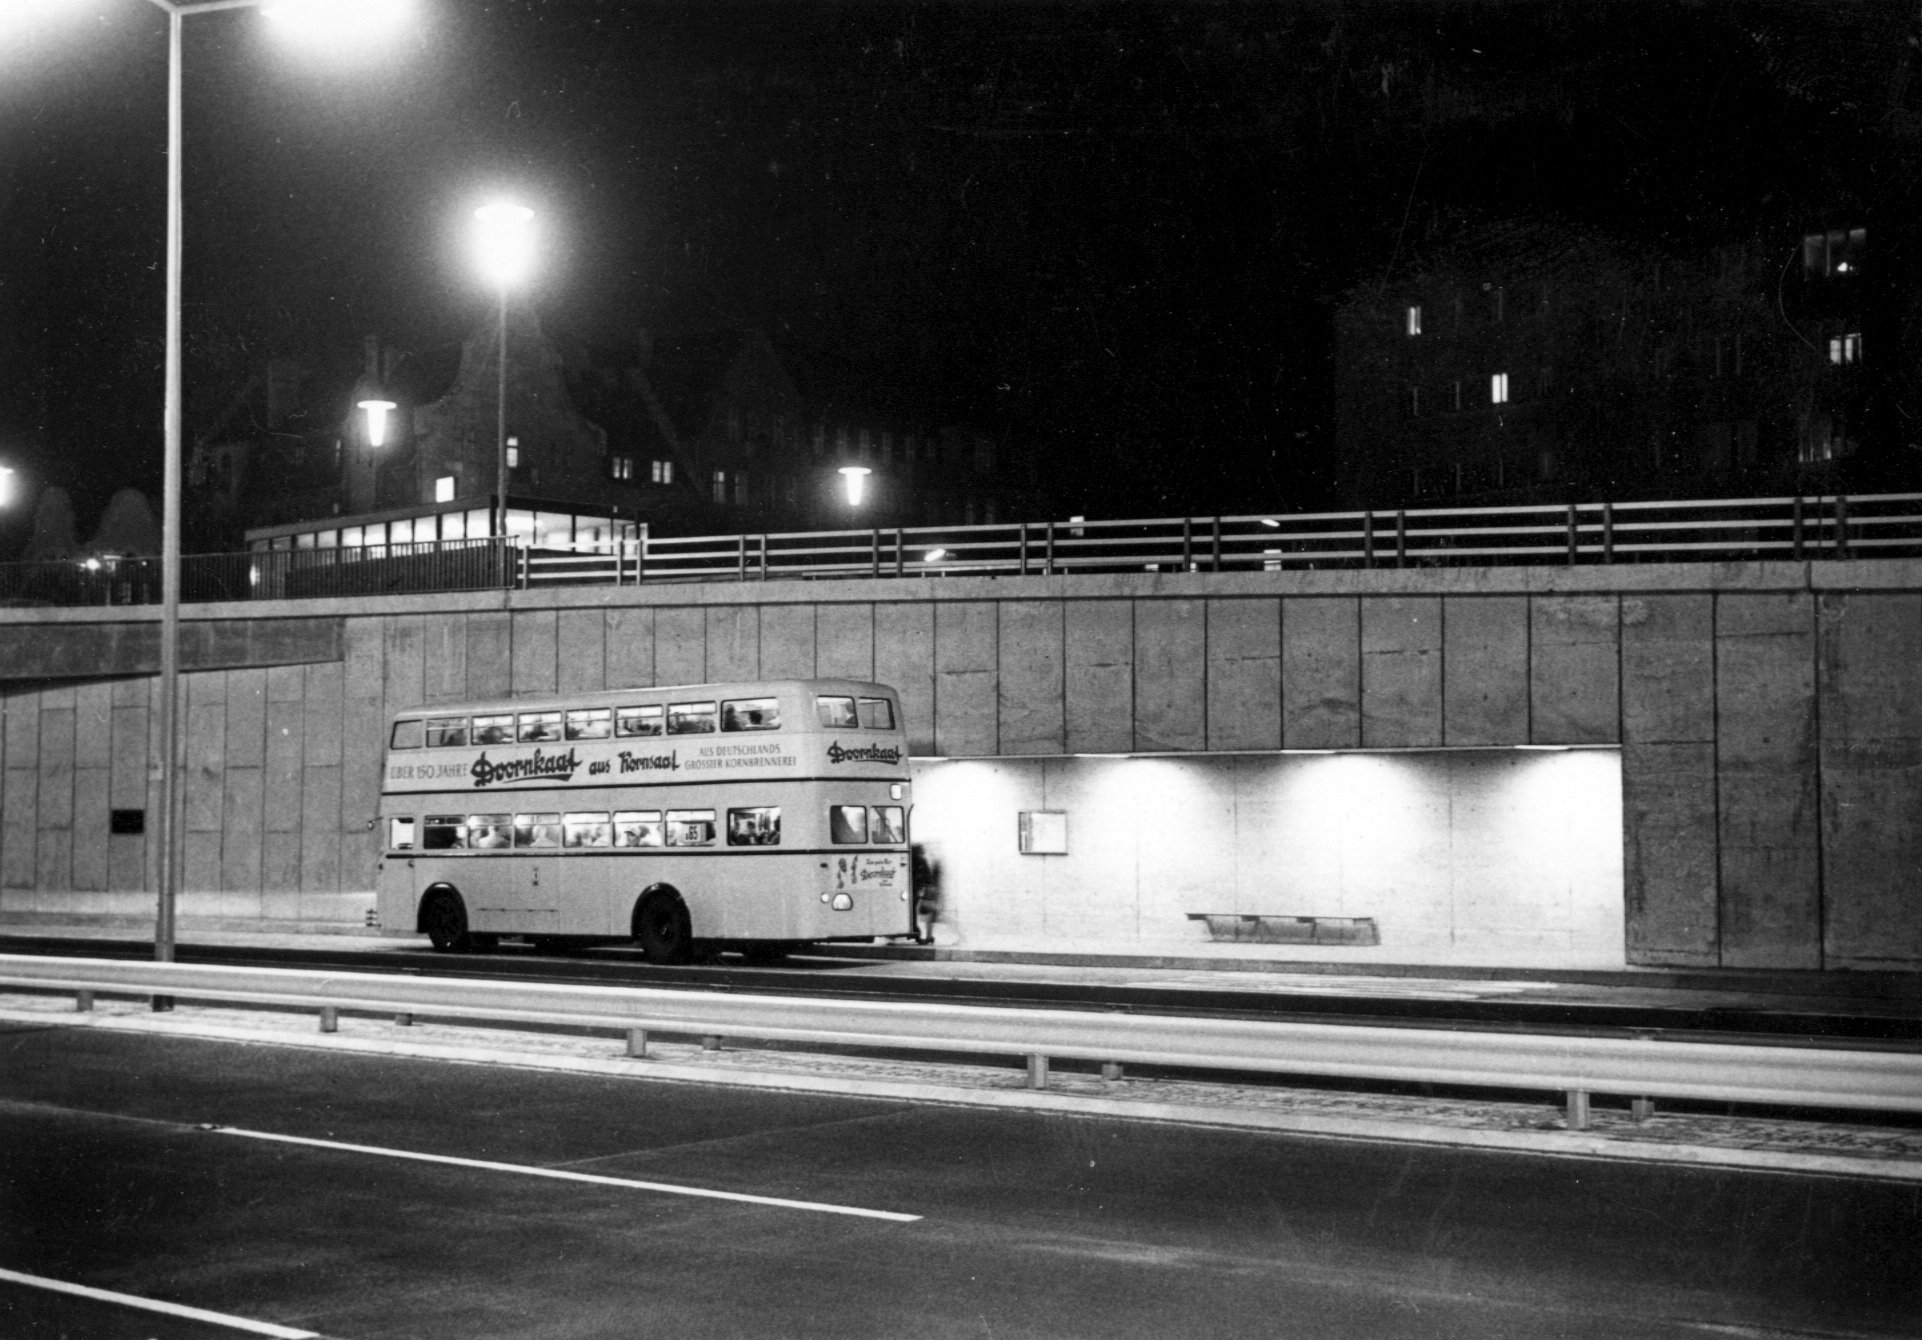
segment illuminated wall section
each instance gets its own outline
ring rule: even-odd
[[[1620,754],[1614,749],[1546,750],[1504,749],[1310,755],[1255,754],[1166,757],[1071,757],[930,761],[917,766],[915,834],[941,866],[945,904],[939,936],[980,948],[1043,937],[1050,943],[1351,961],[1624,966],[1623,825]],[[1375,919],[1380,945],[1215,945],[1189,912]],[[1067,813],[1069,853],[1035,856],[1018,851],[1017,826],[1023,809]]]

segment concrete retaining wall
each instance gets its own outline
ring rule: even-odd
[[[371,880],[374,792],[382,718],[399,705],[500,694],[778,675],[859,675],[899,686],[918,754],[1052,759],[1071,755],[1597,744],[1620,746],[1624,946],[1633,964],[1811,968],[1922,968],[1922,908],[1911,894],[1922,865],[1922,563],[1870,562],[690,585],[190,608],[190,622],[221,627],[190,645],[221,648],[220,667],[188,670],[187,912],[296,921],[359,915]],[[110,809],[151,808],[152,678],[76,678],[74,645],[118,645],[151,611],[0,611],[1,660],[0,913],[130,910],[152,882],[152,838],[107,833]],[[234,664],[253,645],[267,663]]]

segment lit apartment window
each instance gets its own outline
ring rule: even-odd
[[[1538,395],[1543,398],[1549,397],[1553,387],[1553,369],[1549,366],[1542,366],[1538,371]]]
[[[1411,418],[1417,418],[1421,416],[1422,409],[1420,387],[1413,385],[1404,387],[1404,400],[1403,404],[1405,416]]]
[[[1829,338],[1829,361],[1836,365],[1852,365],[1861,362],[1861,334],[1857,332],[1846,332]]]
[[[654,459],[650,463],[650,481],[657,484],[672,484],[674,477],[674,466],[671,460]]]
[[[1504,373],[1491,374],[1490,389],[1491,403],[1500,404],[1509,402],[1509,383],[1508,374]]]
[[[633,480],[634,474],[634,462],[632,456],[617,455],[610,457],[610,474],[613,479],[625,481]]]
[[[727,490],[727,474],[725,470],[716,469],[712,474],[712,500],[718,504],[724,504],[728,501]]]
[[[1422,332],[1422,309],[1420,305],[1412,305],[1406,308],[1406,320],[1405,329],[1408,336],[1419,336]]]
[[[1805,277],[1824,278],[1849,275],[1858,272],[1865,243],[1865,228],[1832,230],[1808,235],[1803,238],[1803,262]]]
[[[437,477],[434,484],[434,501],[438,503],[453,501],[455,497],[456,481],[453,475]]]
[[[521,468],[522,462],[521,451],[516,437],[508,437],[506,447],[507,466],[511,471]]]

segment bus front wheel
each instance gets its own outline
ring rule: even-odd
[[[691,924],[685,906],[677,895],[667,890],[655,890],[644,896],[636,908],[633,920],[633,932],[645,958],[649,963],[675,964],[688,962],[692,956]]]
[[[467,953],[479,948],[476,937],[470,931],[464,903],[458,894],[449,889],[441,889],[429,894],[420,911],[420,929],[426,933],[434,950],[443,953]]]

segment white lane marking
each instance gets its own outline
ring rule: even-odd
[[[221,1126],[208,1126],[201,1128],[213,1133],[393,1158],[600,1185],[614,1186],[672,1194],[907,1223],[921,1220],[918,1215],[781,1198],[490,1161],[371,1146]]]
[[[260,1322],[202,1309],[100,1289],[0,1268],[0,1281],[36,1288],[222,1326],[282,1340],[320,1340],[319,1333],[265,1322]]]

